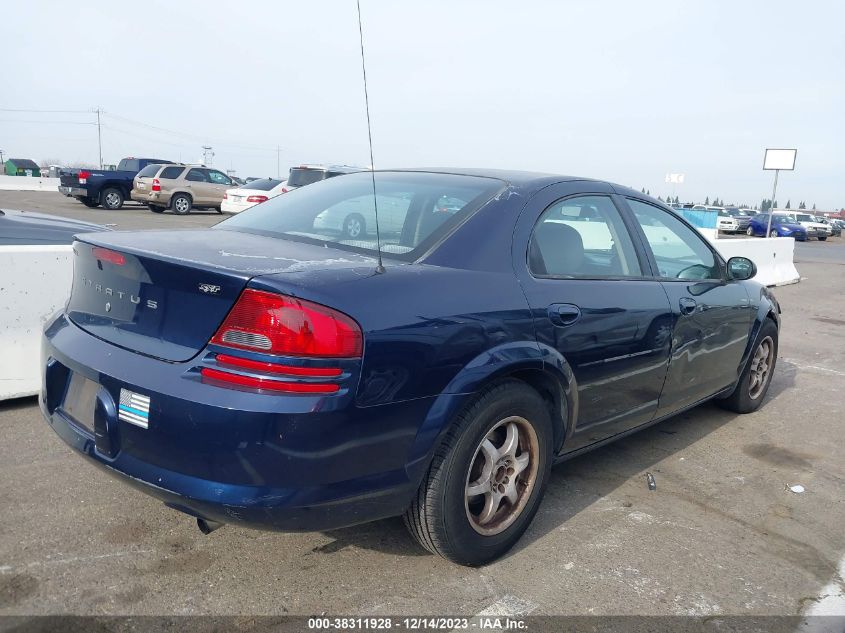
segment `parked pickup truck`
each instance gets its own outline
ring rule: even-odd
[[[104,170],[82,169],[75,173],[64,173],[60,178],[59,192],[66,196],[75,198],[87,206],[93,208],[101,205],[107,209],[121,209],[125,200],[129,199],[135,175],[148,165],[169,163],[173,161],[160,159],[128,157],[121,160],[118,165],[117,170],[110,171]]]

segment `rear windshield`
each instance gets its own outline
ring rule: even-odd
[[[372,172],[361,172],[323,181],[268,200],[216,225],[214,229],[235,230],[319,244],[330,244],[338,248],[371,254],[377,252],[375,211],[377,207],[382,250],[385,255],[409,261],[416,259],[467,217],[477,210],[505,185],[502,181],[489,178],[414,172],[377,172],[375,176],[377,205],[373,205]]]
[[[179,177],[185,168],[180,166],[169,166],[162,170],[159,178],[166,179],[175,179]]]
[[[147,166],[139,172],[138,171],[137,177],[151,177],[155,176],[156,172],[161,168],[161,165],[156,164],[152,164]]]
[[[241,188],[248,189],[268,191],[282,183],[282,180],[266,178],[268,179],[260,179],[249,182],[241,186]]]
[[[289,173],[288,184],[292,186],[300,187],[320,181],[326,178],[327,174],[327,170],[303,168],[291,168]]]

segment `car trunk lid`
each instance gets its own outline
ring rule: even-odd
[[[92,335],[129,350],[173,362],[187,361],[203,349],[251,279],[260,275],[332,268],[351,268],[374,264],[373,258],[318,246],[228,230],[200,230],[196,231],[151,231],[80,235],[74,245],[75,261],[73,287],[67,309],[69,319]]]

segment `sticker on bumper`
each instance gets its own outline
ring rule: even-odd
[[[148,428],[150,401],[149,397],[125,389],[121,389],[120,394],[120,400],[118,410],[118,418],[123,421],[140,427],[146,429]]]

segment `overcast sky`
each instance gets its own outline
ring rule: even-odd
[[[685,201],[709,197],[754,204],[771,195],[772,173],[761,171],[764,147],[798,147],[796,171],[780,176],[778,202],[807,200],[822,209],[845,206],[845,6],[838,2],[679,0],[669,2],[593,1],[418,1],[362,0],[376,168],[415,166],[475,166],[535,170],[612,180],[665,196],[673,190],[663,180],[667,172],[685,172],[687,181],[674,190]],[[201,158],[203,143],[214,147],[213,165],[246,176],[276,175],[276,145],[281,146],[281,169],[306,161],[369,165],[355,0],[237,2],[145,0],[141,2],[40,1],[5,6],[0,26],[0,109],[104,110],[103,155],[106,164],[132,154],[192,162]],[[0,112],[0,146],[8,156],[97,162],[97,139],[92,114]]]

